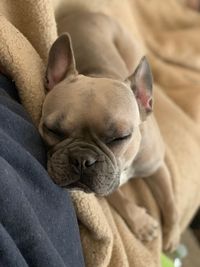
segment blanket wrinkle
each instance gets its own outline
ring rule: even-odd
[[[200,36],[200,14],[186,7],[183,0],[170,0],[166,1],[154,0],[149,1],[143,0],[126,0],[122,1],[114,0],[90,0],[38,0],[34,1],[24,0],[15,1],[11,0],[0,0],[0,69],[13,79],[17,86],[22,103],[30,114],[35,124],[38,125],[40,117],[43,100],[45,96],[44,87],[44,78],[45,68],[48,52],[57,35],[56,28],[56,19],[64,15],[66,10],[70,11],[77,6],[91,11],[104,13],[112,17],[125,26],[138,44],[140,49],[136,53],[138,60],[146,53],[151,64],[155,81],[154,88],[155,106],[154,104],[155,115],[166,145],[166,162],[172,177],[178,208],[181,231],[185,229],[199,207],[200,201],[199,189],[200,185],[199,175],[200,171],[200,91],[199,87],[200,83]],[[71,196],[75,206],[79,222],[80,231],[86,266],[91,267],[159,267],[162,244],[161,228],[159,237],[148,244],[144,244],[135,237],[119,214],[111,207],[105,198],[96,198],[94,194],[72,191]],[[129,200],[145,208],[155,218],[160,222],[160,214],[158,206],[144,179],[134,179],[125,184],[122,188]]]
[[[130,1],[142,14],[142,16],[138,16],[138,25],[140,28],[146,46],[153,70],[155,82],[165,89],[165,91],[182,109],[198,123],[200,122],[200,111],[196,108],[200,100],[199,88],[200,82],[199,74],[200,68],[200,48],[199,44],[200,24],[200,15],[197,13],[176,1],[170,0],[167,5],[161,1],[155,0],[146,5],[144,0],[140,1]],[[192,104],[186,100],[192,96],[194,103]],[[156,16],[152,16],[152,14],[156,14]]]

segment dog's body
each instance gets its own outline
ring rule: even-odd
[[[40,133],[51,148],[48,169],[55,182],[62,186],[77,188],[94,192],[98,195],[107,195],[114,191],[117,187],[133,177],[145,177],[161,207],[163,213],[164,225],[165,248],[170,249],[176,241],[173,236],[176,223],[176,212],[170,176],[164,162],[164,145],[158,128],[152,113],[152,82],[151,73],[147,62],[144,57],[134,72],[136,66],[135,43],[126,31],[110,18],[101,14],[85,12],[78,12],[67,15],[58,22],[58,33],[68,32],[72,40],[72,45],[68,35],[60,36],[51,48],[47,70],[47,89],[50,90],[44,102],[42,119],[40,125]],[[121,214],[139,238],[149,240],[155,237],[157,224],[154,219],[138,207],[131,207],[127,204],[127,209],[120,209],[120,201],[126,201],[125,197],[118,190],[108,199]],[[130,208],[134,213],[130,217]],[[116,197],[118,202],[116,206]]]
[[[113,20],[108,17],[98,13],[90,13],[89,17],[87,13],[79,13],[76,17],[76,23],[74,22],[75,18],[73,14],[65,17],[58,22],[58,29],[59,33],[68,32],[71,36],[76,65],[78,73],[91,77],[110,78],[114,80],[125,81],[134,71],[136,60],[136,55],[132,52],[136,50],[136,45],[127,33],[117,24]],[[128,169],[121,173],[120,185],[122,184],[132,177],[146,177],[155,172],[163,161],[164,155],[164,146],[157,125],[153,116],[149,116],[144,123],[140,125],[141,139],[138,151],[136,157],[133,152],[131,152],[134,160],[131,159],[131,165],[128,161]],[[145,154],[143,152],[145,148]]]

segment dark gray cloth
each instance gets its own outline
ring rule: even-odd
[[[53,183],[45,170],[46,158],[45,148],[36,129],[22,106],[17,102],[18,98],[14,84],[4,76],[0,74],[0,266],[5,267],[23,267],[28,266],[37,267],[80,267],[84,265],[77,222],[74,210],[68,192]]]

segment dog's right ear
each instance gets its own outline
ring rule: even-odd
[[[77,71],[76,69],[74,56],[72,46],[71,39],[68,33],[65,33],[58,37],[50,49],[48,63],[46,73],[46,85],[45,85],[47,90],[50,91],[53,87],[64,79],[71,76],[77,75]]]

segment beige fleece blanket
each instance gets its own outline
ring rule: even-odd
[[[166,1],[154,0],[149,1],[143,0],[126,0],[122,1],[114,0],[84,0],[34,0],[0,0],[0,68],[14,80],[19,89],[19,93],[23,104],[32,117],[36,126],[39,121],[44,94],[43,84],[45,64],[50,46],[56,37],[56,24],[55,19],[62,15],[64,11],[74,5],[83,5],[91,10],[103,12],[113,17],[126,26],[135,39],[139,41],[142,53],[147,53],[153,68],[155,83],[155,113],[166,144],[166,161],[172,176],[179,211],[181,231],[185,229],[200,204],[200,91],[200,14],[191,10],[184,6],[183,1],[170,0]],[[91,194],[87,195],[80,192],[71,194],[73,199],[80,225],[80,230],[86,266],[94,267],[154,267],[160,265],[161,237],[148,244],[144,244],[137,240],[124,221],[108,203],[105,198],[98,199]],[[147,208],[150,213],[158,219],[160,215],[157,204],[146,184],[141,178],[129,182],[123,188],[130,200]]]

